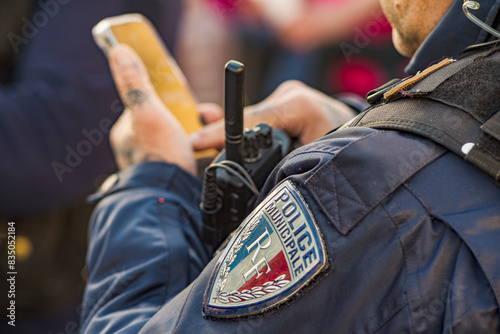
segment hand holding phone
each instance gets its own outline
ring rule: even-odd
[[[197,102],[193,95],[183,74],[171,54],[165,46],[156,30],[150,21],[141,14],[127,14],[108,18],[100,22],[93,28],[92,33],[98,46],[107,54],[111,48],[119,44],[127,44],[136,52],[145,64],[152,83],[156,91],[163,102],[179,121],[188,135],[203,127],[197,107]],[[196,158],[213,157],[218,153],[215,149],[196,152]]]

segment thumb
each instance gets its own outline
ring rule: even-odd
[[[159,99],[150,80],[146,67],[135,51],[127,45],[122,44],[113,48],[109,53],[108,58],[112,75],[119,94],[124,104],[134,111],[148,103],[155,102]]]
[[[224,143],[225,136],[224,128],[224,124],[223,120],[219,120],[204,127],[200,130],[194,133],[190,137],[190,139],[193,149],[197,151],[212,148],[218,148],[223,147]]]
[[[225,127],[222,110],[218,105],[200,105],[199,109],[204,117],[208,116],[206,120],[209,124],[190,136],[191,143],[194,150],[202,150],[212,148],[220,148],[224,146],[225,140]],[[278,112],[272,105],[272,103],[266,103],[262,102],[256,105],[247,107],[246,106],[244,116],[244,127],[252,128],[259,123],[266,123],[272,126],[276,125],[278,117],[277,116]],[[218,112],[221,115],[215,116]]]

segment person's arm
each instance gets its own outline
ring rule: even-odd
[[[87,260],[88,276],[82,319],[82,331],[86,333],[117,332],[135,333],[160,307],[194,280],[208,261],[210,252],[204,247],[198,235],[201,221],[199,207],[201,183],[195,176],[195,160],[188,138],[182,127],[158,97],[148,77],[146,68],[135,52],[127,46],[119,46],[111,51],[109,55],[111,69],[119,93],[127,108],[111,130],[111,140],[117,163],[121,171],[113,187],[104,194],[93,216],[90,228],[89,247]]]
[[[209,261],[211,252],[203,246],[198,234],[201,220],[198,203],[202,183],[193,176],[174,165],[158,162],[144,162],[130,167],[120,172],[118,180],[114,186],[103,195],[91,221],[89,237],[90,241],[87,259],[88,279],[82,312],[82,333],[135,333],[166,303],[195,279]]]

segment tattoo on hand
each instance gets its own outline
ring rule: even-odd
[[[137,89],[133,89],[129,91],[128,91],[126,95],[126,101],[125,101],[128,107],[141,106],[144,102],[148,100],[148,95],[142,91]]]

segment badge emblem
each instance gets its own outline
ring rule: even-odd
[[[323,243],[313,216],[301,195],[289,180],[280,185],[247,217],[233,237],[219,259],[205,294],[204,313],[210,316],[227,318],[250,315],[260,313],[289,299],[319,273],[326,266],[326,256]]]

